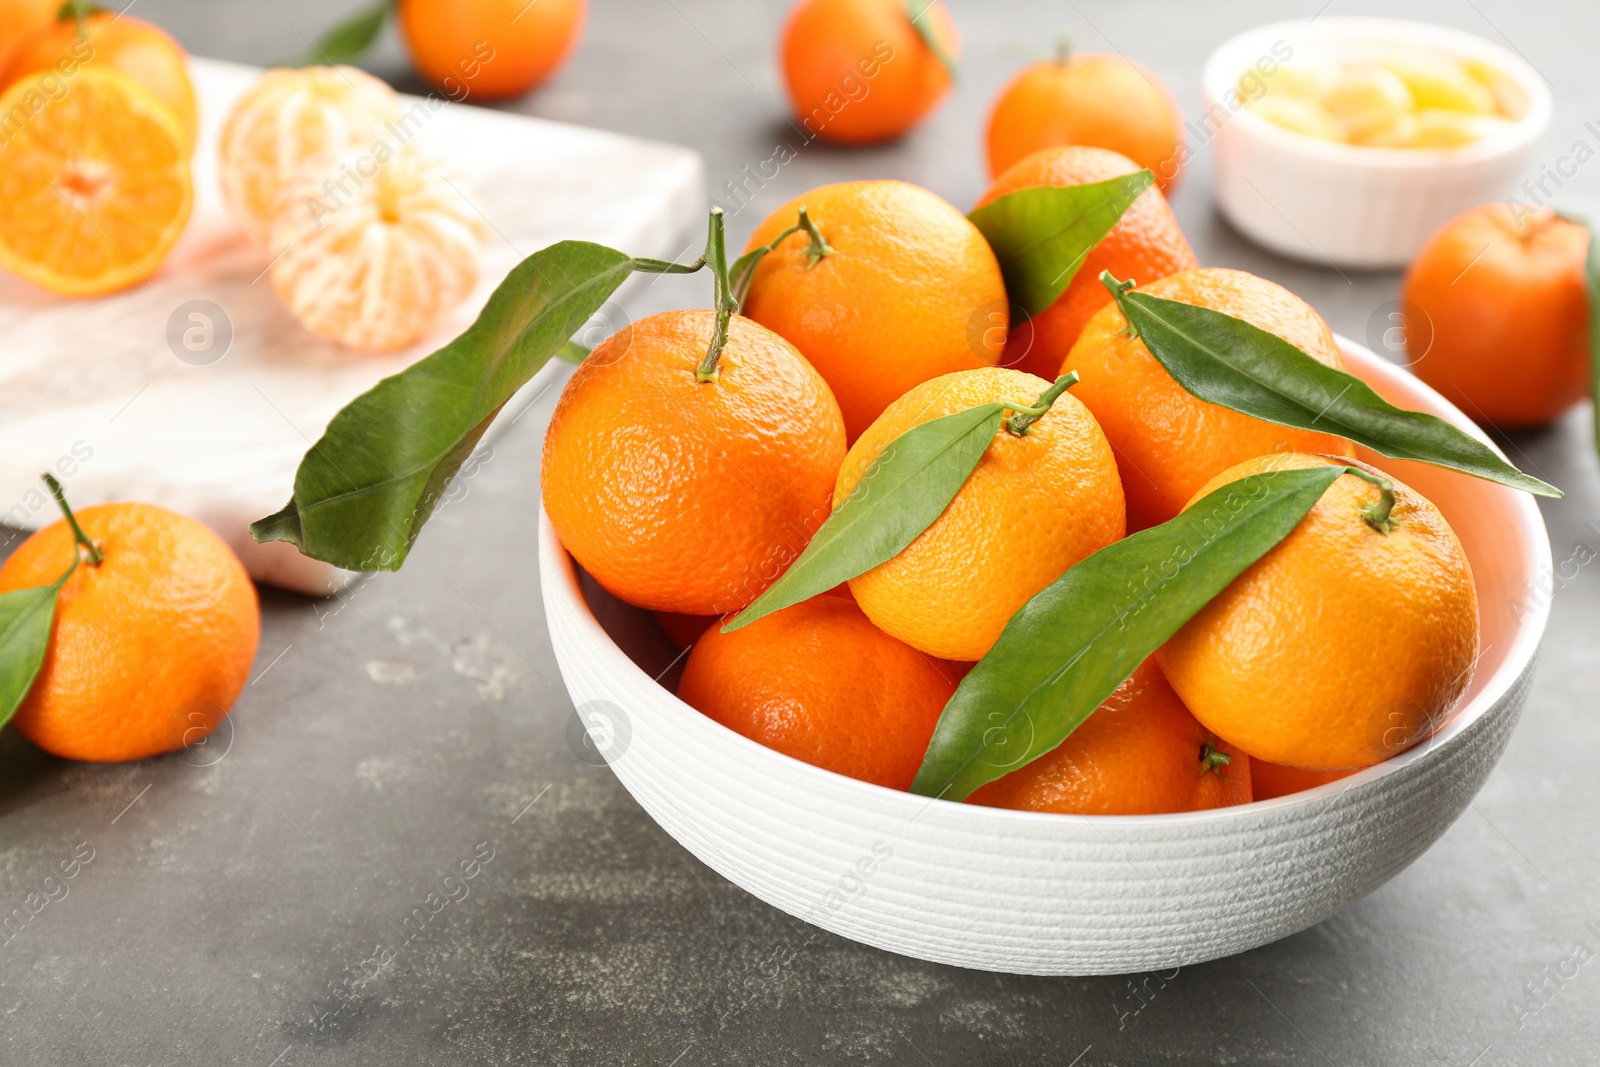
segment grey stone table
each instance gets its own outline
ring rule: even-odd
[[[403,573],[375,578],[326,603],[266,591],[264,635],[252,680],[220,737],[204,749],[125,766],[74,765],[43,756],[10,730],[0,734],[0,913],[11,913],[66,863],[76,876],[28,921],[0,938],[0,1065],[238,1064],[259,1067],[348,1064],[1135,1064],[1591,1064],[1600,1061],[1599,716],[1600,570],[1600,483],[1582,410],[1551,430],[1511,441],[1514,457],[1570,494],[1544,506],[1561,572],[1538,682],[1506,757],[1468,813],[1413,867],[1340,915],[1281,943],[1170,975],[1051,981],[968,972],[889,955],[802,927],[713,874],[656,828],[610,775],[568,747],[569,704],[546,641],[534,561],[539,446],[554,394],[542,397],[429,527]],[[1071,27],[1084,47],[1120,48],[1155,67],[1193,115],[1201,60],[1225,36],[1271,18],[1312,14],[1329,1],[1042,3],[953,0],[969,55],[959,92],[905,142],[855,153],[808,145],[771,180],[746,179],[790,134],[772,61],[781,5],[697,0],[597,0],[581,51],[555,82],[516,105],[531,113],[689,144],[702,152],[740,243],[761,215],[804,188],[847,177],[901,176],[967,206],[983,188],[979,135],[988,100],[1009,71]],[[1554,84],[1560,105],[1543,153],[1553,160],[1600,114],[1600,70],[1592,59],[1600,6],[1523,0],[1333,0],[1335,13],[1403,14],[1458,25],[1521,50]],[[1204,149],[1174,201],[1203,261],[1255,270],[1308,297],[1339,331],[1362,340],[1397,278],[1295,265],[1251,248],[1212,214]],[[195,52],[259,64],[294,53],[350,0],[144,0],[136,12],[166,24]],[[705,279],[669,279],[633,293],[631,315],[707,301]],[[1600,169],[1567,180],[1558,202],[1575,212],[1596,208]],[[384,40],[372,69],[412,88],[394,41]],[[742,210],[722,190],[746,182]]]

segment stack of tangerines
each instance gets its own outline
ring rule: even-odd
[[[1025,604],[1080,562],[1134,532],[1165,523],[1217,487],[1260,472],[1339,466],[1342,473],[1292,531],[1193,616],[1060,746],[972,792],[968,802],[1053,812],[1127,814],[1200,810],[1293,791],[1383,760],[1442,722],[1468,683],[1478,647],[1477,595],[1462,547],[1435,507],[1415,491],[1354,460],[1354,445],[1338,436],[1287,427],[1199,399],[1171,377],[1097,276],[1136,277],[1140,292],[1233,316],[1338,369],[1341,353],[1321,316],[1285,288],[1245,272],[1200,267],[1158,187],[1141,192],[1052,305],[1009,333],[1007,287],[994,251],[974,223],[932,192],[899,181],[825,185],[778,209],[755,230],[748,251],[766,249],[722,338],[713,311],[670,311],[636,322],[595,348],[566,386],[545,439],[543,504],[566,549],[599,584],[625,602],[656,612],[664,631],[689,650],[678,692],[682,700],[735,731],[804,761],[889,788],[910,788],[945,707],[973,664],[992,649]],[[895,554],[839,587],[752,620],[730,620],[781,577],[862,480],[925,423],[994,402],[1010,411],[943,512]],[[1133,160],[1101,148],[1051,147],[1026,156],[998,177],[979,206],[1021,188],[1093,184],[1140,170]],[[1389,708],[1375,733],[1373,708]]]

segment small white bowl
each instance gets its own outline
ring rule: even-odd
[[[577,570],[543,515],[540,524],[540,573],[549,634],[579,722],[595,727],[615,775],[656,822],[703,862],[770,905],[842,936],[897,953],[946,964],[1021,974],[1088,975],[1184,966],[1250,949],[1311,926],[1382,884],[1423,852],[1462,812],[1498,760],[1525,699],[1548,613],[1551,552],[1539,508],[1526,494],[1422,464],[1380,459],[1382,466],[1435,501],[1454,526],[1471,561],[1480,596],[1483,656],[1454,718],[1428,742],[1356,775],[1300,794],[1214,811],[1161,816],[1085,817],[1011,811],[924,798],[843,777],[769,750],[704,717],[654,680],[676,656],[646,613],[619,603]],[[1348,367],[1392,402],[1440,415],[1483,441],[1482,432],[1426,385],[1349,341],[1340,340]]]
[[[1512,197],[1553,112],[1551,97],[1542,77],[1518,55],[1470,33],[1425,23],[1379,18],[1321,18],[1264,25],[1228,40],[1211,54],[1203,69],[1202,86],[1206,112],[1189,125],[1191,151],[1209,139],[1214,140],[1215,194],[1219,209],[1236,228],[1265,247],[1302,260],[1363,268],[1392,268],[1407,265],[1432,233],[1454,216],[1474,206]],[[1241,75],[1261,61],[1283,62],[1287,49],[1294,56],[1353,57],[1385,46],[1416,47],[1489,64],[1515,82],[1528,101],[1524,114],[1504,130],[1468,145],[1436,149],[1385,149],[1326,142],[1281,128],[1244,107],[1236,88]]]

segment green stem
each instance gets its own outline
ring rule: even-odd
[[[1200,758],[1203,768],[1203,773],[1207,771],[1220,773],[1221,769],[1231,764],[1231,757],[1227,753],[1215,748],[1211,742],[1212,738],[1202,745]]]
[[[1120,281],[1113,276],[1109,270],[1103,270],[1098,277],[1101,282],[1111,294],[1119,309],[1123,314],[1127,324],[1122,334],[1129,338],[1137,336],[1137,330],[1123,305],[1123,296],[1137,285],[1133,278],[1126,281]]]
[[[73,532],[76,543],[85,550],[90,565],[97,565],[103,561],[103,552],[82,530],[66,499],[63,487],[51,474],[45,473],[41,476],[50,490]]]
[[[834,254],[836,250],[828,243],[815,222],[810,217],[804,205],[798,208],[798,220],[796,228],[804,230],[808,234],[807,261],[808,269],[815,266],[822,258]],[[794,232],[793,227],[789,232]]]
[[[1039,396],[1033,406],[1011,406],[1014,413],[1006,419],[1006,425],[1010,432],[1019,436],[1025,435],[1033,423],[1049,411],[1054,402],[1072,386],[1079,381],[1079,375],[1075,370],[1061,376]]]
[[[1055,61],[1059,66],[1065,67],[1069,64],[1072,54],[1073,40],[1071,32],[1063,30],[1057,38]]]
[[[1391,531],[1395,522],[1391,515],[1396,499],[1392,480],[1355,467],[1346,467],[1347,472],[1370,483],[1379,488],[1380,494],[1378,501],[1360,508],[1360,513],[1365,521],[1377,531],[1385,534]]]
[[[87,20],[90,15],[102,11],[99,7],[84,0],[65,0],[57,12],[57,21],[64,21],[69,18],[73,19],[76,25],[76,31],[79,38],[88,38]]]
[[[729,322],[738,305],[731,292],[726,251],[724,211],[719,207],[712,207],[710,215],[706,256],[712,267],[713,273],[716,322],[712,339],[705,354],[696,369],[696,380],[703,383],[716,381],[718,377],[718,362],[727,341]]]

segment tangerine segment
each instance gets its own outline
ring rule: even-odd
[[[68,82],[49,74],[20,79],[0,97],[0,266],[64,296],[91,296],[112,292],[146,281],[160,266],[180,236],[191,212],[193,195],[186,139],[171,111],[126,76],[113,70],[83,67]]]
[[[1421,741],[1444,723],[1470,681],[1479,646],[1478,602],[1469,563],[1452,529],[1431,502],[1395,479],[1388,532],[1379,531],[1363,513],[1379,501],[1379,488],[1348,472],[1337,479],[1289,535],[1246,570],[1184,625],[1156,654],[1163,672],[1198,720],[1256,758],[1308,770],[1331,771],[1371,766]],[[1283,453],[1259,457],[1224,471],[1198,492],[1196,499],[1228,482],[1267,471],[1347,464],[1384,478],[1382,471],[1338,457]]]
[[[1128,505],[1128,530],[1134,532],[1166,521],[1177,515],[1202,484],[1219,472],[1245,460],[1279,450],[1354,455],[1354,447],[1343,438],[1274,424],[1197,398],[1176,382],[1136,336],[1129,337],[1127,322],[1114,302],[1098,311],[1085,326],[1060,371],[1077,371],[1082,379],[1072,392],[1092,411],[1115,450]],[[1138,287],[1145,294],[1221,311],[1284,338],[1324,364],[1342,370],[1342,360],[1332,332],[1313,308],[1281,286],[1246,272],[1217,268],[1201,268],[1176,273]]]
[[[960,674],[877,629],[852,601],[825,594],[774,613],[730,634],[710,628],[690,652],[679,691],[680,699],[717,722],[765,746],[818,767],[894,789],[908,790],[920,765],[939,715],[957,686]]]
[[[1056,748],[1017,770],[976,790],[967,801],[987,806],[1081,815],[1140,815],[1202,810],[1252,802],[1252,762],[1248,756],[1212,735],[1189,712],[1150,657]]]
[[[81,562],[60,590],[49,648],[37,679],[12,721],[36,745],[63,758],[108,762],[141,759],[193,743],[219,725],[246,682],[259,637],[259,609],[255,589],[236,556],[218,536],[198,521],[151,505],[124,503],[83,508],[76,513],[82,528],[104,553],[99,565]],[[0,568],[0,592],[54,583],[66,571],[78,549],[64,519],[31,535]]]
[[[1001,427],[976,467],[942,514],[898,555],[850,581],[851,593],[874,623],[927,654],[950,660],[976,661],[988,652],[1015,611],[1070,567],[1124,535],[1124,499],[1113,453],[1089,409],[1067,392],[1021,436]],[[834,494],[835,507],[845,499],[878,455],[906,430],[933,419],[995,401],[1029,405],[1051,384],[1042,379],[1005,368],[985,368],[943,376],[916,387],[894,403],[854,445],[841,468]]]

